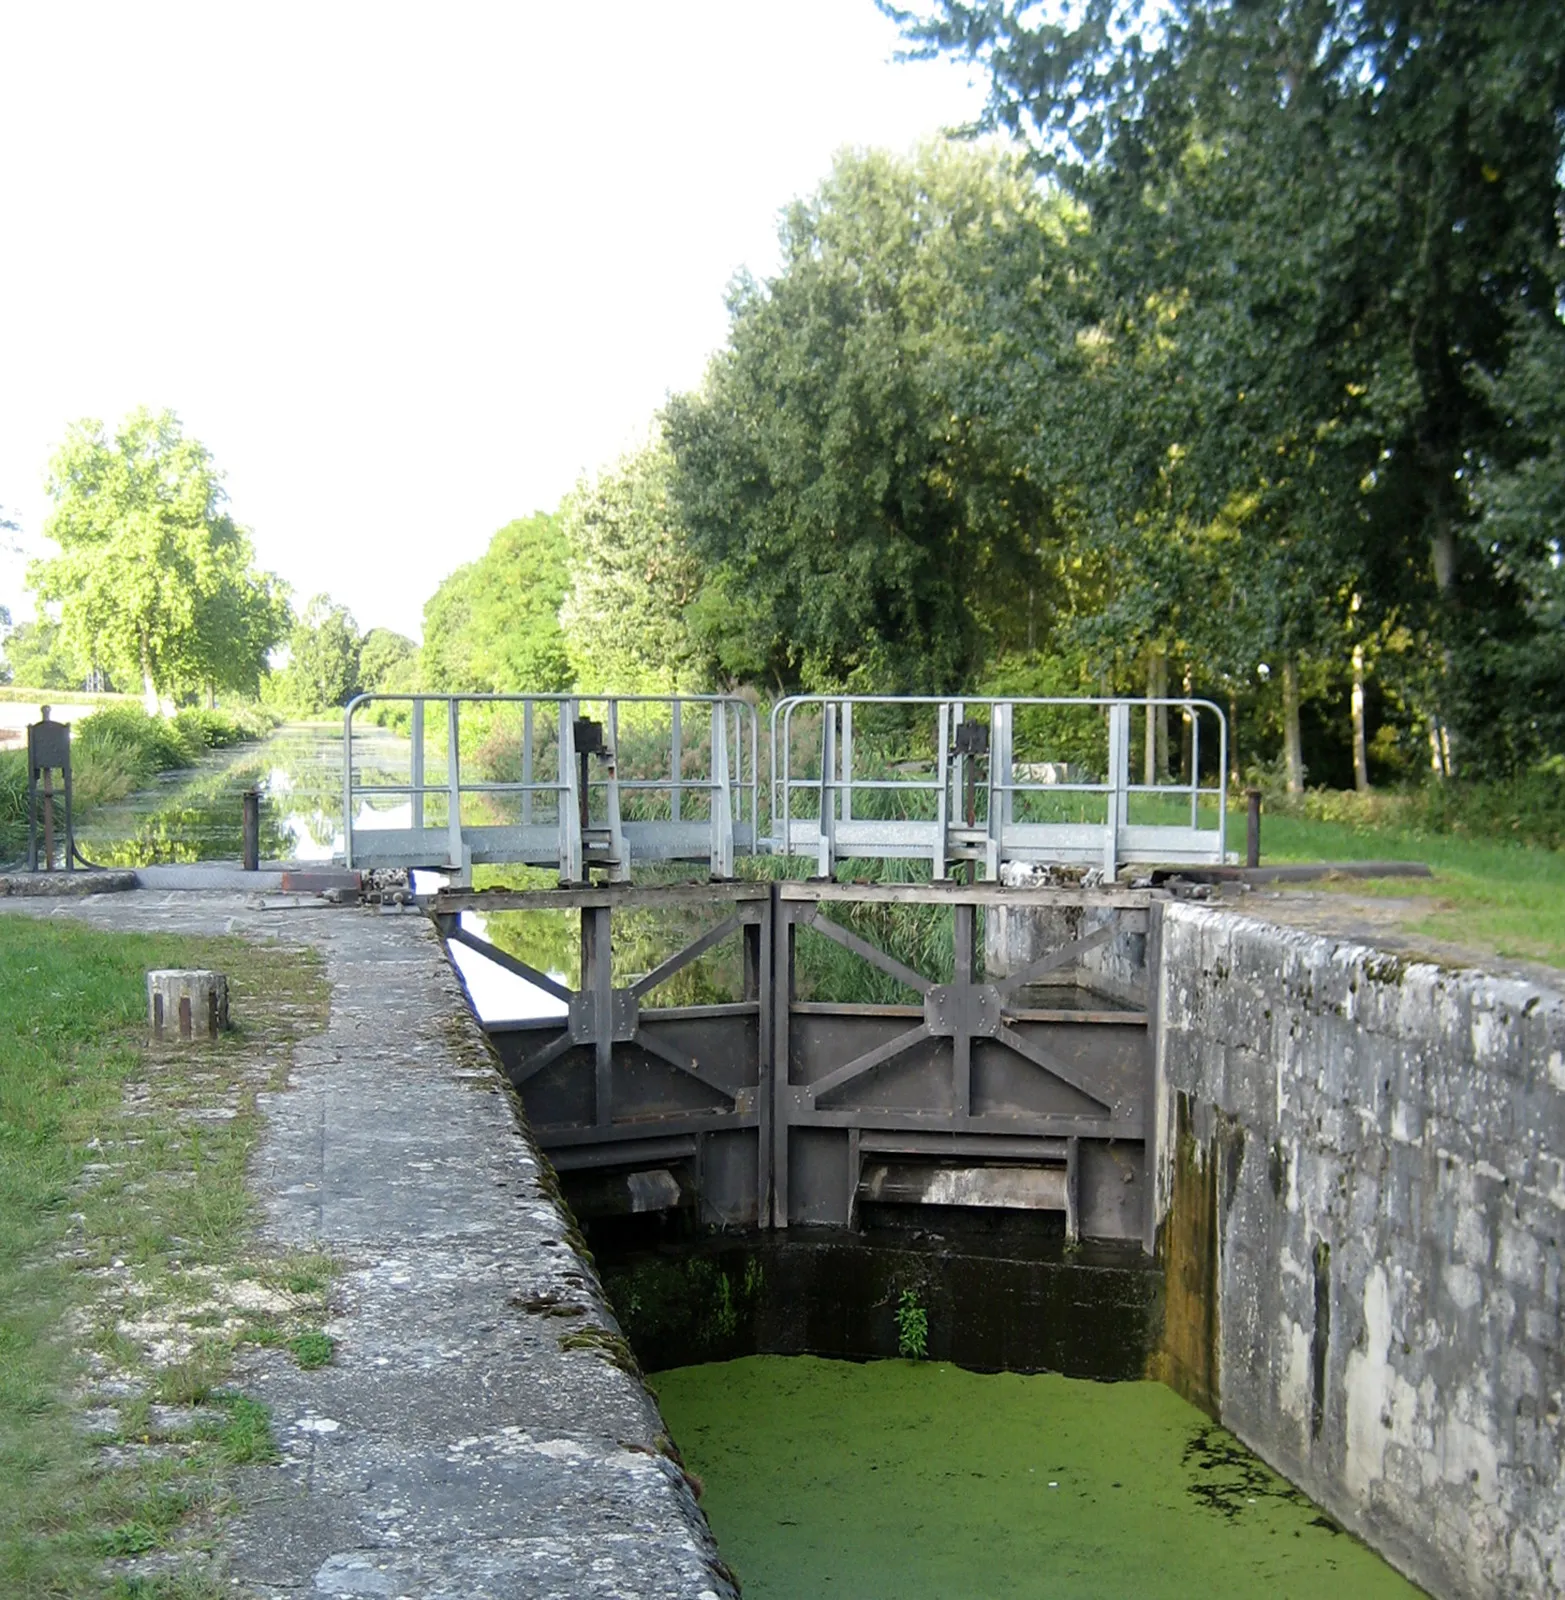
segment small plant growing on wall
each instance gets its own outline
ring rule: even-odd
[[[898,1354],[911,1361],[924,1359],[927,1354],[928,1315],[913,1289],[904,1289],[895,1312],[898,1335]]]

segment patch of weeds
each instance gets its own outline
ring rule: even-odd
[[[927,1357],[928,1315],[913,1289],[903,1289],[894,1315],[898,1334],[898,1354],[906,1359],[921,1360]]]
[[[225,1461],[232,1465],[266,1464],[281,1459],[272,1430],[270,1409],[260,1402],[237,1392],[226,1392],[213,1395],[213,1403],[226,1413],[226,1420],[215,1436],[215,1441]]]
[[[203,1405],[210,1402],[226,1368],[226,1352],[207,1347],[186,1359],[163,1368],[155,1376],[152,1393],[157,1402],[172,1405]]]
[[[148,1523],[132,1521],[122,1524],[112,1530],[103,1538],[102,1548],[105,1555],[120,1557],[136,1556],[147,1553],[159,1547],[163,1541],[163,1535]]]
[[[145,1396],[125,1400],[119,1407],[119,1437],[128,1440],[148,1437],[151,1431],[151,1403]]]
[[[202,1571],[149,1575],[119,1575],[106,1592],[106,1600],[226,1600],[232,1591]]]
[[[310,1370],[327,1365],[332,1359],[335,1349],[335,1340],[323,1332],[312,1330],[297,1334],[287,1340],[287,1347],[300,1368]]]
[[[245,1326],[240,1336],[241,1342],[264,1348],[280,1348],[288,1342],[285,1332],[272,1321],[250,1321]]]
[[[297,1252],[254,1265],[246,1274],[267,1287],[285,1292],[296,1297],[312,1297],[325,1295],[339,1266],[328,1254]]]

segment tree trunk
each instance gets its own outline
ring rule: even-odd
[[[1305,774],[1303,762],[1299,714],[1298,660],[1290,656],[1283,661],[1282,674],[1286,776],[1287,793],[1296,795],[1303,793]]]
[[[1167,782],[1170,775],[1170,749],[1169,712],[1167,704],[1157,706],[1157,766],[1159,782]],[[1157,659],[1157,695],[1164,700],[1169,694],[1168,663],[1166,653],[1160,650]]]
[[[1191,711],[1187,707],[1181,710],[1180,774],[1182,782],[1191,783],[1199,776],[1192,771],[1194,748]],[[1182,680],[1182,693],[1187,701],[1193,695],[1193,680],[1191,666],[1187,661]]]
[[[1352,676],[1351,709],[1354,774],[1356,792],[1363,794],[1369,792],[1370,786],[1367,765],[1367,748],[1365,710],[1365,661],[1363,645],[1359,643],[1354,645],[1352,653]]]
[[[1149,787],[1157,782],[1156,718],[1153,704],[1157,691],[1157,652],[1149,653],[1147,665],[1147,701],[1144,740],[1144,762],[1143,783]]]
[[[1144,758],[1144,782],[1150,786],[1166,780],[1168,772],[1169,738],[1167,705],[1153,705],[1154,701],[1166,697],[1168,692],[1168,667],[1166,654],[1162,647],[1156,647],[1148,654],[1147,713]]]
[[[1436,511],[1434,520],[1435,524],[1431,537],[1431,555],[1434,576],[1438,593],[1444,599],[1451,593],[1454,582],[1457,550],[1455,533],[1447,516],[1442,511]]]
[[[157,687],[152,674],[149,649],[144,639],[141,648],[141,667],[144,695],[144,707],[148,716],[158,716],[160,709],[160,705]]]
[[[1428,723],[1428,734],[1431,756],[1431,773],[1438,781],[1446,776],[1444,748],[1449,742],[1443,738],[1443,730],[1438,716],[1431,714]]]

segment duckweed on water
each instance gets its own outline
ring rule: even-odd
[[[976,1374],[943,1364],[894,1362],[858,1364],[807,1357],[756,1357],[662,1372],[652,1379],[674,1440],[706,1488],[703,1504],[726,1559],[740,1574],[747,1600],[815,1600],[836,1594],[860,1600],[992,1600],[1013,1596],[1073,1600],[1133,1594],[1146,1600],[1233,1597],[1298,1600],[1417,1596],[1417,1590],[1171,1390],[1157,1383],[1102,1384],[1050,1375]]]

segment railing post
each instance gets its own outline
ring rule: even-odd
[[[1128,785],[1130,724],[1128,703],[1114,702],[1109,709],[1108,749],[1109,761],[1108,786],[1108,817],[1105,831],[1103,869],[1105,878],[1112,882],[1117,875],[1120,832],[1128,823]]]
[[[853,709],[851,702],[844,700],[841,709],[841,730],[840,769],[842,786],[840,804],[842,821],[852,820],[852,804],[851,785],[852,781]]]
[[[566,699],[560,706],[558,737],[558,777],[559,809],[558,824],[560,875],[564,883],[582,882],[583,844],[581,817],[581,796],[574,742],[574,724],[577,713],[576,699]]]
[[[465,886],[470,882],[470,861],[463,840],[461,821],[459,728],[459,702],[455,695],[447,699],[447,728],[448,860],[457,875],[457,882]]]
[[[932,876],[936,881],[946,879],[949,856],[949,831],[951,776],[950,753],[950,725],[952,710],[950,702],[941,701],[938,707],[937,810],[935,841],[932,856]]]
[[[354,819],[352,753],[352,729],[353,707],[351,703],[344,711],[343,756],[343,809],[344,865],[350,871],[353,867],[353,827]]]
[[[610,882],[629,881],[631,874],[624,842],[617,771],[618,727],[618,701],[610,698],[606,706],[607,740],[608,747],[605,758],[606,796],[607,820],[613,864],[610,868]]]
[[[425,783],[425,702],[422,696],[414,696],[412,709],[410,783],[412,787],[410,821],[413,830],[422,830],[425,822],[424,787]]]
[[[1200,718],[1193,704],[1186,701],[1184,716],[1190,730],[1189,745],[1191,754],[1190,769],[1191,799],[1190,824],[1192,832],[1198,829],[1199,773],[1199,740]]]
[[[682,721],[680,700],[676,697],[672,702],[671,723],[671,821],[677,823],[681,820],[682,800]]]
[[[521,771],[521,779],[524,786],[522,797],[521,820],[524,826],[532,824],[533,818],[533,797],[531,787],[533,780],[534,704],[529,697],[523,704],[523,733]]]
[[[732,879],[734,866],[734,849],[732,803],[730,786],[727,709],[723,704],[714,702],[711,707],[712,787],[710,811],[710,871],[713,878]]]
[[[992,705],[989,762],[989,793],[986,822],[986,876],[992,880],[998,879],[999,863],[1003,855],[1007,829],[1012,820],[1012,706],[1008,701]]]
[[[834,777],[836,757],[836,702],[825,700],[822,704],[822,756],[820,794],[818,873],[823,878],[833,878],[835,869],[835,830]]]

